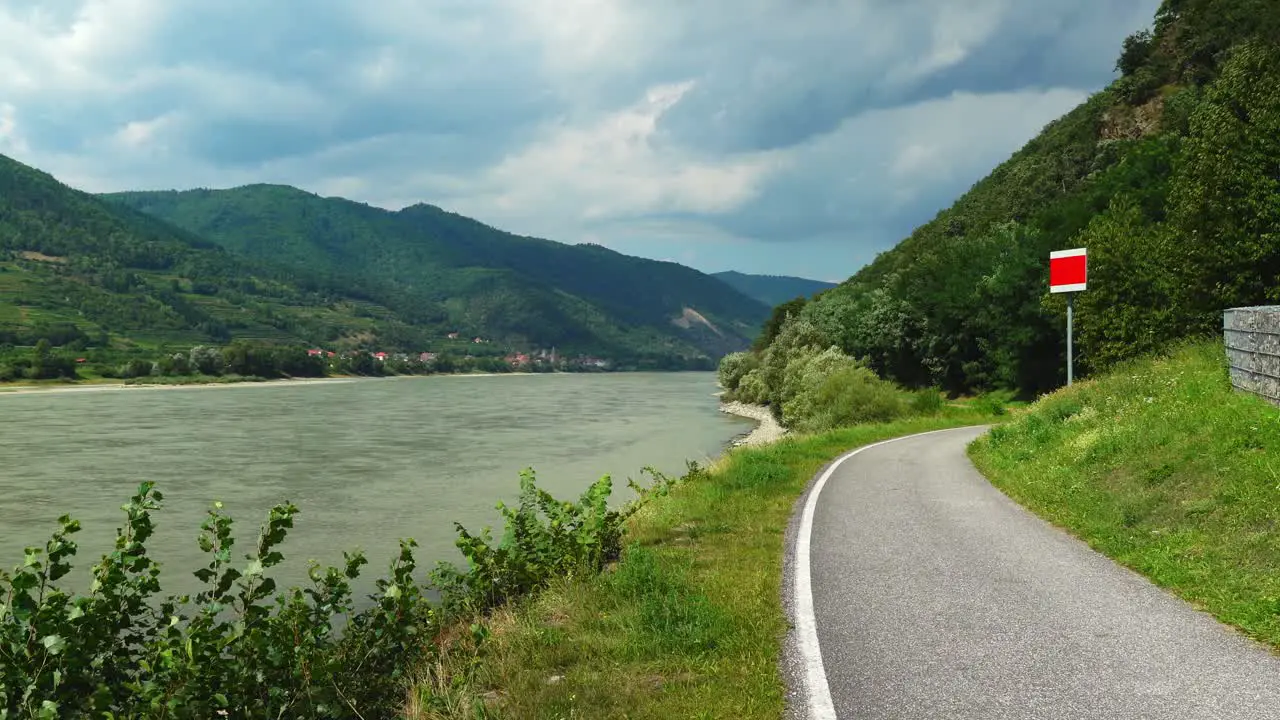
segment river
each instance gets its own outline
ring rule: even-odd
[[[602,474],[611,474],[621,498],[629,497],[625,482],[647,465],[678,474],[689,460],[707,461],[751,425],[718,412],[713,373],[631,373],[619,374],[441,376],[288,384],[0,394],[0,565],[7,569],[21,562],[23,546],[43,543],[63,512],[81,521],[77,567],[85,568],[109,548],[124,515],[120,509],[142,480],[153,480],[165,495],[150,553],[163,564],[163,594],[198,589],[190,573],[207,562],[195,542],[210,503],[220,500],[237,523],[237,558],[250,549],[270,505],[289,500],[301,509],[283,551],[287,562],[274,574],[282,585],[304,582],[307,559],[340,565],[343,550],[362,548],[370,560],[359,587],[367,592],[373,578],[384,574],[400,537],[415,537],[421,567],[442,559],[456,560],[454,520],[474,530],[488,523],[500,534],[495,502],[516,498],[520,469],[534,467],[540,485],[559,497],[573,498]]]

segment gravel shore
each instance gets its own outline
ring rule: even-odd
[[[760,446],[777,442],[786,436],[787,432],[776,420],[766,406],[754,405],[738,402],[729,402],[719,405],[722,412],[758,421],[757,427],[744,437],[733,442],[733,447],[746,446]]]

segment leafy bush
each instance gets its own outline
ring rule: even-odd
[[[785,323],[772,344],[764,352],[761,357],[759,370],[763,384],[767,391],[767,397],[761,399],[777,411],[781,409],[788,365],[799,355],[818,352],[830,346],[821,330],[812,322],[799,318],[792,318]]]
[[[743,377],[759,365],[758,357],[752,353],[744,352],[730,353],[720,360],[718,371],[718,379],[720,384],[726,391],[731,392],[737,389]]]
[[[522,473],[520,502],[514,509],[499,505],[507,524],[501,544],[491,545],[487,528],[475,537],[459,526],[459,545],[470,564],[465,570],[442,564],[431,575],[441,604],[426,600],[430,587],[415,582],[414,540],[403,540],[386,577],[378,579],[366,607],[357,612],[351,585],[367,562],[361,553],[345,553],[343,568],[309,568],[310,587],[278,591],[269,571],[283,560],[280,548],[299,510],[287,502],[272,508],[252,550],[236,563],[231,520],[216,503],[202,527],[199,543],[210,562],[194,573],[205,588],[194,595],[158,597],[160,569],[145,547],[154,530],[152,513],[161,507],[162,494],[144,482],[127,505],[114,550],[93,566],[89,595],[73,595],[56,584],[71,571],[80,523],[65,515],[44,548],[27,548],[22,566],[0,576],[0,717],[327,718],[393,717],[400,712],[411,672],[437,651],[432,638],[458,614],[482,611],[542,587],[559,573],[598,572],[621,551],[623,522],[652,496],[665,493],[677,481],[646,468],[657,481],[647,489],[631,483],[639,497],[621,509],[610,509],[611,480],[606,476],[592,485],[576,503],[560,502],[536,487],[533,471]],[[690,476],[704,471],[690,463]]]
[[[918,415],[935,415],[940,412],[944,404],[944,400],[940,391],[935,388],[926,388],[915,391],[912,395],[908,405],[911,413]]]
[[[768,388],[765,384],[763,373],[757,368],[747,372],[740,381],[734,396],[738,400],[745,403],[764,404],[768,402],[769,397]]]
[[[607,475],[588,487],[577,503],[561,502],[537,487],[533,470],[525,470],[521,475],[521,491],[518,505],[513,508],[500,503],[498,507],[506,521],[502,540],[495,545],[487,527],[475,536],[459,524],[457,546],[470,565],[465,571],[442,562],[432,574],[432,580],[441,590],[447,608],[452,611],[483,611],[536,589],[554,576],[581,571],[596,572],[621,551],[622,523],[639,507],[635,503],[621,510],[608,508],[613,483]]]
[[[815,414],[814,404],[816,395],[821,385],[831,376],[842,370],[859,367],[855,360],[833,347],[820,352],[804,349],[794,355],[786,367],[781,390],[775,394],[780,404],[782,423],[790,427],[798,427],[806,424],[805,419]]]
[[[1011,399],[1011,393],[1004,391],[993,391],[980,396],[975,400],[974,405],[982,412],[996,416],[1002,416],[1006,414],[1007,410],[1006,405]]]
[[[807,412],[798,419],[796,427],[801,430],[813,432],[865,423],[888,422],[905,415],[905,407],[899,391],[893,384],[880,379],[866,367],[844,367],[824,379],[813,394]]]
[[[71,716],[208,718],[223,715],[243,718],[384,716],[399,707],[404,679],[401,670],[423,651],[422,630],[431,627],[433,615],[413,580],[412,540],[403,542],[389,579],[378,580],[372,607],[354,615],[350,584],[366,561],[361,554],[348,554],[343,570],[311,568],[312,588],[275,594],[276,584],[266,573],[284,558],[279,550],[298,510],[288,503],[274,507],[245,563],[234,563],[232,523],[217,503],[202,527],[200,546],[209,556],[209,564],[194,574],[206,587],[194,596],[158,598],[160,568],[148,555],[146,545],[155,528],[150,514],[159,508],[163,495],[144,482],[129,503],[114,549],[93,567],[91,593],[75,597],[54,584],[70,572],[79,522],[65,516],[44,550],[28,547],[23,565],[0,579],[6,598],[0,625],[0,716],[63,717]],[[333,632],[339,615],[349,619],[344,633]]]

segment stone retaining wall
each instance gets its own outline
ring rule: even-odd
[[[1239,390],[1257,395],[1280,406],[1280,306],[1232,308],[1224,312],[1224,341],[1230,368],[1230,375],[1233,386]]]

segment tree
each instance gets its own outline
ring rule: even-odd
[[[760,351],[769,346],[777,336],[789,317],[798,315],[808,302],[807,298],[801,296],[779,305],[774,308],[770,316],[766,321],[760,334],[753,343],[753,350]]]
[[[1191,131],[1170,191],[1170,221],[1182,244],[1178,251],[1182,280],[1191,290],[1187,317],[1195,331],[1217,330],[1222,308],[1280,301],[1280,174],[1277,170],[1280,154],[1280,51],[1272,44],[1253,42],[1239,46],[1191,118]]]
[[[1116,64],[1116,69],[1126,76],[1132,75],[1147,63],[1152,53],[1154,41],[1152,33],[1147,29],[1128,36],[1124,41],[1122,52]]]

